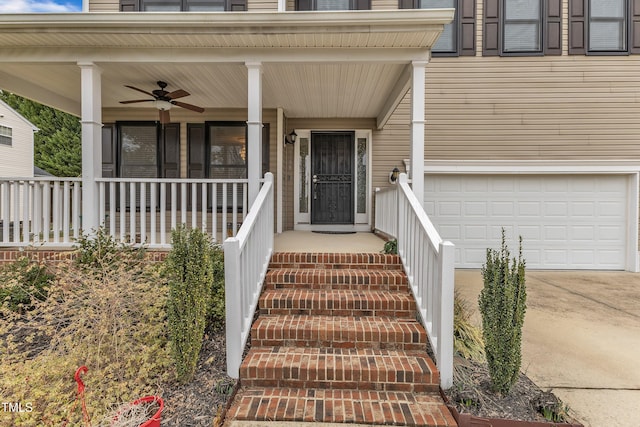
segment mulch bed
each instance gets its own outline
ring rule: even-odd
[[[490,377],[486,363],[481,363],[456,357],[454,361],[454,386],[445,393],[451,404],[453,404],[460,413],[468,413],[477,417],[515,419],[525,421],[546,421],[542,414],[542,408],[548,408],[564,415],[565,407],[559,399],[551,392],[542,390],[525,375],[521,373],[519,378],[509,394],[505,396],[494,394],[490,389]]]
[[[193,381],[185,385],[173,384],[165,386],[162,396],[165,403],[165,408],[162,415],[162,427],[211,427],[216,416],[225,406],[235,385],[235,381],[226,375],[226,363],[225,332],[222,328],[215,331],[209,332],[205,337],[196,373]]]

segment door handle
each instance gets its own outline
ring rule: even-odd
[[[318,179],[317,175],[313,175],[312,179],[313,185],[313,199],[316,200],[317,200],[317,189]]]

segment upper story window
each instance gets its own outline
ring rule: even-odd
[[[344,10],[371,10],[371,4],[370,0],[296,0],[296,11],[309,11],[314,10],[321,11]]]
[[[0,126],[0,145],[6,145],[11,146],[12,144],[12,128],[1,125]]]
[[[186,11],[195,12],[218,11],[246,11],[246,0],[120,0],[120,10],[125,12],[134,11],[157,12],[173,12]]]
[[[485,0],[484,11],[483,56],[490,56],[501,55],[506,56],[543,55],[562,55],[562,0]]]
[[[640,53],[640,2],[627,0],[570,0],[569,6],[569,54],[576,54],[613,55]]]
[[[476,0],[399,0],[399,9],[429,9],[454,8],[456,11],[454,19],[451,23],[446,25],[440,36],[432,48],[432,54],[434,57],[443,56],[475,55],[475,28]]]

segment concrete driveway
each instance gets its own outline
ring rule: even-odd
[[[551,389],[574,411],[573,415],[587,427],[640,427],[639,411],[640,407],[640,274],[623,272],[527,271],[526,281],[528,297],[523,336],[523,359],[522,370],[543,389]],[[477,308],[477,297],[483,285],[480,270],[457,270],[456,275],[456,289]]]

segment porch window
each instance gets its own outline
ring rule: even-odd
[[[12,128],[0,125],[0,145],[4,145],[11,146],[12,144]]]
[[[155,124],[138,124],[126,125],[124,124],[120,126],[120,144],[121,150],[120,173],[120,177],[151,178],[156,178],[158,175],[158,142],[157,129]]]
[[[246,179],[247,175],[247,160],[246,125],[242,122],[239,123],[219,125],[210,124],[209,128],[209,140],[210,144],[209,161],[209,177],[216,179]]]
[[[120,11],[127,12],[135,11],[154,12],[173,12],[186,11],[195,12],[218,11],[247,11],[246,0],[120,0]]]

